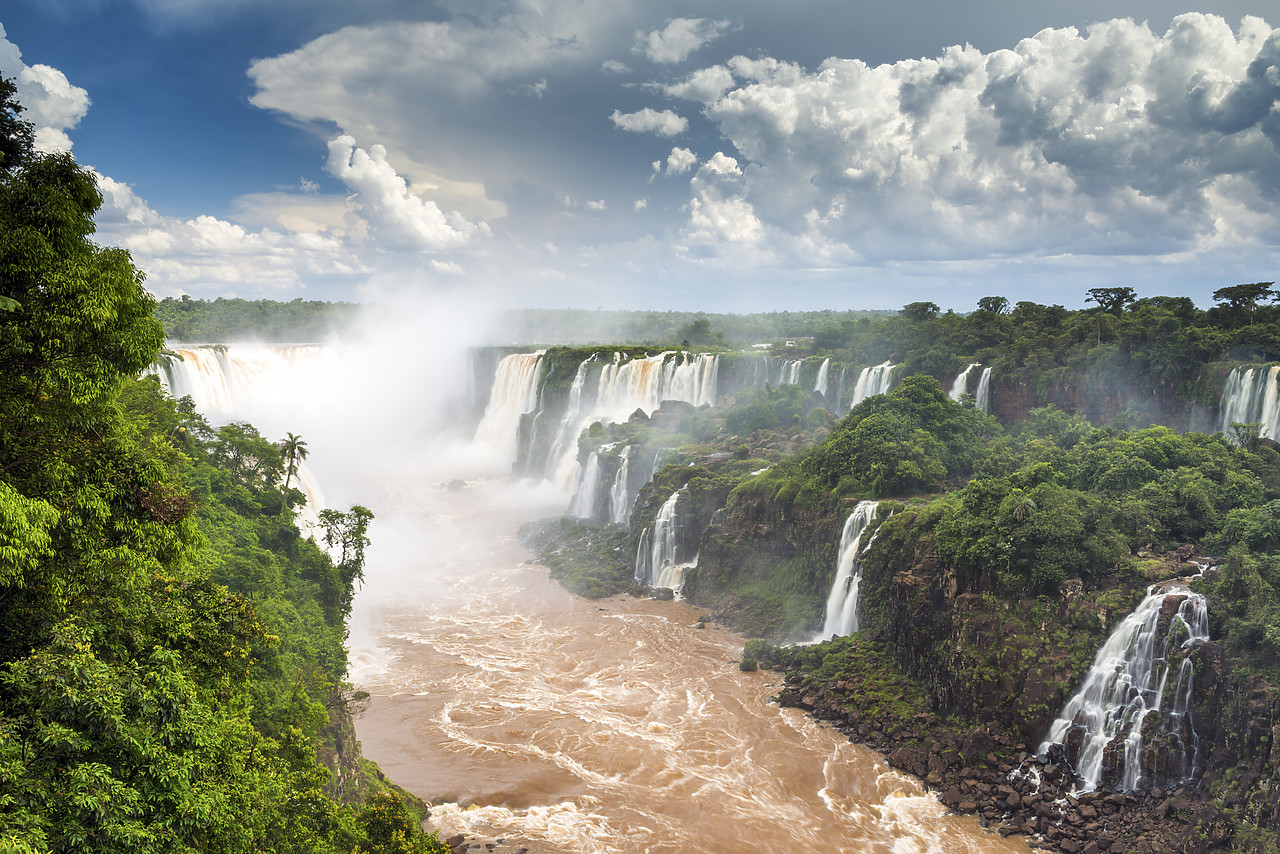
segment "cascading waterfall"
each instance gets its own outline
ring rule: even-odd
[[[992,367],[985,367],[981,375],[975,397],[975,404],[978,409],[985,413],[990,412],[990,383]]]
[[[968,392],[968,378],[973,369],[979,366],[980,363],[970,363],[954,380],[948,393],[948,399],[955,401],[960,400],[961,396]]]
[[[892,388],[892,376],[895,366],[889,360],[879,365],[863,368],[856,383],[850,409],[869,397],[874,395],[887,393]]]
[[[1275,438],[1280,435],[1280,366],[1272,366],[1263,378],[1261,369],[1249,368],[1234,368],[1229,375],[1221,397],[1219,429],[1225,434],[1230,434],[1232,422],[1255,422],[1261,425],[1261,436]]]
[[[696,557],[691,561],[683,563],[678,561],[680,519],[676,511],[679,498],[686,488],[682,486],[673,493],[660,508],[652,526],[645,529],[641,536],[637,554],[635,579],[638,583],[657,588],[669,588],[678,592],[682,585],[684,571],[696,564]]]
[[[546,477],[559,483],[563,476],[557,469],[567,459],[571,462],[576,461],[577,441],[581,428],[582,395],[589,367],[597,358],[595,354],[579,363],[570,391],[569,400],[548,456]]]
[[[619,464],[613,485],[610,491],[610,521],[615,524],[626,524],[630,515],[631,501],[628,490],[629,466],[632,446],[628,445],[621,450],[619,457]]]
[[[820,365],[815,383],[814,391],[825,396],[828,390],[829,380],[830,358],[826,358]]]
[[[846,521],[839,546],[836,574],[827,602],[823,627],[814,642],[827,640],[834,636],[846,636],[859,630],[859,623],[857,613],[861,579],[860,548],[862,535],[874,520],[878,509],[879,501],[859,501]]]
[[[1081,781],[1081,792],[1096,790],[1106,763],[1120,772],[1113,784],[1123,791],[1136,791],[1145,781],[1143,775],[1143,729],[1149,715],[1162,711],[1170,668],[1170,653],[1189,649],[1209,640],[1206,598],[1180,585],[1154,585],[1132,614],[1125,618],[1101,647],[1079,690],[1066,705],[1039,750],[1042,757],[1053,744],[1062,744]],[[1163,720],[1162,733],[1178,756],[1176,773],[1170,760],[1169,775],[1179,784],[1192,778],[1197,770],[1197,743],[1190,715],[1191,671],[1189,659],[1182,658],[1171,709]],[[1178,606],[1161,634],[1161,616],[1170,597],[1178,597]],[[1123,758],[1114,756],[1122,748]]]
[[[493,448],[508,464],[516,460],[520,420],[522,416],[537,409],[539,384],[543,366],[543,350],[528,354],[512,354],[503,358],[499,364],[487,407],[475,434],[476,442]]]
[[[579,473],[578,482],[574,484],[573,495],[567,512],[569,516],[581,518],[593,518],[600,480],[599,454],[593,451],[589,457],[586,467]]]
[[[800,380],[800,372],[803,365],[803,360],[787,360],[780,368],[779,372],[778,385],[789,384],[799,384]]]

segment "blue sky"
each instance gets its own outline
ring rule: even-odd
[[[1218,286],[1276,278],[1280,249],[1280,17],[1256,0],[1187,5],[1160,0],[1061,4],[908,2],[899,4],[577,0],[363,0],[11,0],[0,14],[0,74],[14,78],[45,148],[67,148],[103,176],[99,240],[128,247],[157,295],[370,300],[389,290],[478,295],[490,304],[733,311],[896,306],[925,298],[964,312],[985,294],[1079,306],[1089,287],[1130,285],[1143,295],[1186,294],[1205,306]]]

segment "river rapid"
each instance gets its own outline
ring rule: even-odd
[[[876,755],[801,713],[767,702],[780,688],[778,674],[739,672],[742,638],[723,629],[696,627],[704,613],[684,603],[620,597],[596,601],[574,597],[548,578],[515,538],[522,521],[563,513],[564,493],[480,478],[453,492],[437,484],[398,488],[385,499],[396,511],[380,518],[378,546],[352,619],[352,680],[372,695],[369,709],[356,723],[365,754],[401,785],[433,803],[432,820],[442,831],[507,839],[537,852],[741,852],[798,850],[862,852],[1026,852],[1026,845],[980,828],[975,818],[950,815],[914,778],[891,769]]]

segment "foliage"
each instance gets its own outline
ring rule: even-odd
[[[193,299],[185,295],[179,298],[167,298],[156,304],[155,317],[162,322],[167,338],[181,342],[225,342],[248,339],[272,342],[312,342],[326,339],[355,320],[360,307],[353,303],[293,300],[289,302],[219,298],[212,301]]]

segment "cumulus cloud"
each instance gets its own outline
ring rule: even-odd
[[[96,177],[105,202],[96,218],[98,240],[129,250],[138,266],[147,273],[149,289],[162,295],[206,291],[211,294],[224,294],[230,289],[242,288],[253,293],[301,288],[304,276],[352,276],[369,271],[337,235],[323,232],[300,233],[264,228],[255,230],[207,215],[186,219],[162,216],[141,199],[128,184],[100,175]]]
[[[746,186],[743,173],[735,159],[718,151],[714,156],[703,164],[690,182],[694,196],[688,201],[689,219],[681,235],[688,244],[697,246],[720,247],[726,244],[754,244],[760,241],[764,233],[763,225],[755,213],[753,205],[745,197]]]
[[[732,24],[726,20],[710,20],[703,18],[680,18],[669,19],[663,28],[647,32],[637,31],[633,51],[642,54],[652,61],[659,63],[676,63],[682,61],[699,48],[720,37]]]
[[[41,64],[28,66],[22,61],[20,49],[7,40],[4,28],[0,24],[0,76],[14,79],[17,88],[16,97],[24,108],[21,118],[32,123],[35,130],[35,146],[38,151],[47,152],[70,151],[73,145],[66,131],[75,127],[87,112],[90,102],[87,91],[72,84],[60,70]]]
[[[424,199],[410,191],[408,184],[388,161],[386,148],[375,144],[367,151],[356,146],[353,137],[342,135],[328,142],[329,156],[324,169],[354,191],[349,201],[353,214],[379,236],[381,244],[401,249],[436,250],[463,244],[479,229],[456,213],[446,214],[431,200]]]
[[[636,112],[626,114],[616,109],[610,117],[617,128],[636,133],[655,133],[661,136],[671,137],[684,132],[688,126],[688,120],[670,110],[656,111],[649,107]]]
[[[680,83],[663,86],[662,91],[671,97],[707,103],[714,102],[735,85],[732,72],[725,66],[717,65],[695,71]]]
[[[631,68],[619,61],[610,59],[603,62],[601,68],[605,73],[616,75],[631,73]]]
[[[687,148],[676,147],[671,150],[666,162],[666,172],[667,176],[682,174],[690,169],[697,161],[697,156]]]
[[[1259,219],[1275,232],[1280,206],[1280,34],[1258,18],[1246,18],[1235,33],[1220,17],[1191,13],[1176,18],[1163,36],[1127,19],[1095,24],[1086,31],[1049,28],[1007,50],[986,54],[972,47],[951,47],[938,57],[871,67],[857,60],[829,59],[814,71],[774,59],[735,57],[727,65],[740,84],[709,104],[705,113],[752,166],[737,194],[695,187],[690,228],[698,235],[745,233],[730,221],[748,222],[746,205],[762,227],[802,241],[833,241],[875,255],[958,257],[1011,252],[1161,253],[1259,238]],[[721,172],[709,160],[694,182]]]

